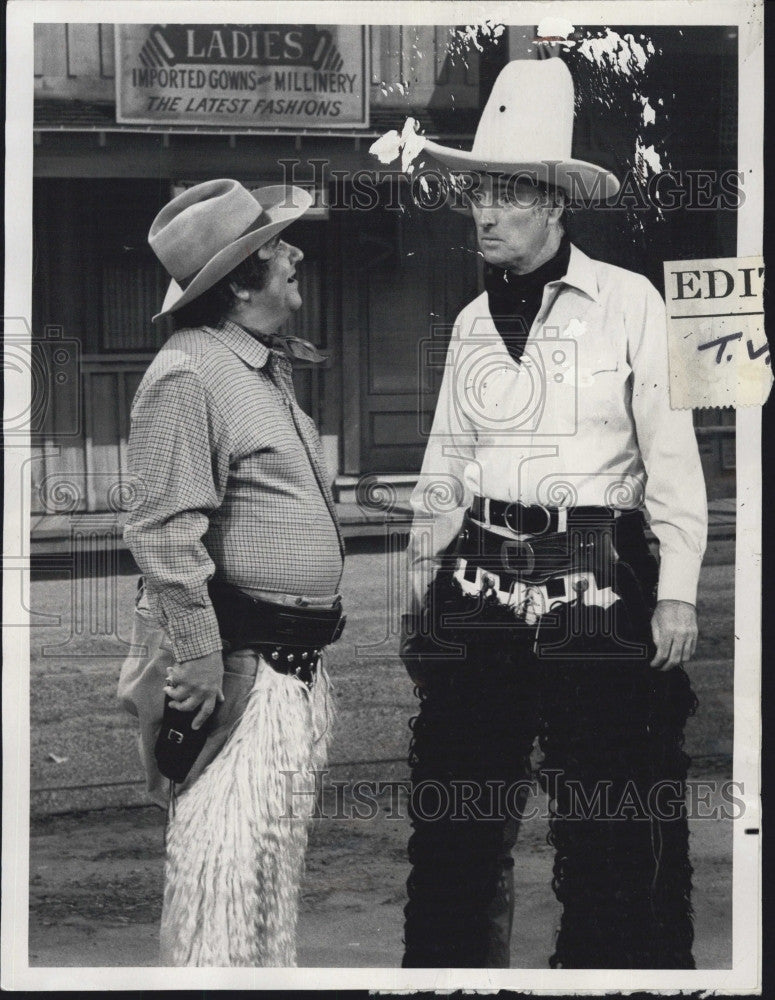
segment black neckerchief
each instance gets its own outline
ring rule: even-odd
[[[520,275],[493,265],[485,264],[485,285],[490,313],[508,351],[515,362],[519,363],[531,327],[540,307],[545,284],[563,278],[567,272],[571,249],[569,237],[564,233],[556,255],[532,272]]]

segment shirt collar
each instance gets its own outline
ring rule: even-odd
[[[213,336],[230,349],[251,368],[258,369],[265,367],[270,356],[270,349],[253,336],[245,329],[239,325],[229,320],[223,320],[216,326],[207,328]]]
[[[570,258],[565,276],[556,281],[548,284],[563,283],[576,288],[594,300],[598,299],[599,289],[594,261],[573,244],[571,244]]]

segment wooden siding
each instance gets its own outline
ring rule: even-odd
[[[34,29],[34,67],[36,95],[98,101],[113,101],[115,96],[115,62],[114,27],[110,24],[35,24]]]
[[[101,346],[106,350],[146,350],[150,347],[159,347],[163,341],[164,334],[157,324],[151,324],[151,317],[160,309],[166,289],[167,282],[156,266],[139,268],[131,262],[104,261],[101,268],[102,315],[101,336]]]
[[[479,106],[479,54],[472,45],[455,44],[454,29],[446,26],[422,25],[390,25],[370,28],[372,104],[379,106],[439,106],[448,108],[450,103],[450,88],[454,83],[455,105],[461,108],[474,108]],[[458,52],[465,48],[465,61]]]
[[[82,359],[78,391],[70,396],[67,405],[78,407],[79,419],[65,426],[78,426],[78,432],[67,439],[58,437],[56,429],[63,417],[61,412],[65,397],[62,393],[53,392],[53,411],[34,453],[35,460],[31,466],[32,484],[31,509],[33,514],[63,514],[90,511],[107,511],[120,509],[121,486],[127,482],[126,450],[131,402],[151,356],[136,355],[119,359],[108,357]]]
[[[455,105],[461,108],[476,108],[479,102],[479,54],[473,45],[464,45],[455,41],[453,27],[428,25],[388,25],[371,27],[369,35],[371,58],[371,103],[378,106],[397,107],[450,106],[450,89],[454,85]],[[34,57],[35,91],[38,96],[59,97],[107,102],[114,100],[115,72],[114,26],[110,24],[73,24],[36,24],[34,30]],[[460,54],[465,49],[465,59]]]

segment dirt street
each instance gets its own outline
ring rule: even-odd
[[[104,582],[89,581],[76,592],[68,580],[51,576],[33,582],[33,607],[39,623],[32,636],[32,802],[29,945],[31,966],[155,966],[158,962],[157,937],[161,904],[164,814],[157,808],[144,806],[132,719],[117,712],[115,686],[129,620],[135,574],[128,568],[116,580],[114,634],[91,636],[75,603],[90,591],[107,604]],[[379,811],[373,819],[337,819],[334,807],[313,825],[303,888],[298,963],[305,966],[397,966],[400,962],[408,824],[400,795],[397,804],[388,792],[379,798]],[[343,588],[350,619],[343,639],[332,650],[328,667],[336,687],[338,714],[330,780],[406,778],[407,721],[417,708],[382,610],[391,599],[390,581],[398,578],[382,553],[356,552],[349,557]],[[703,571],[700,601],[702,636],[692,675],[702,708],[687,730],[687,749],[696,761],[690,778],[719,781],[729,776],[731,743],[732,564],[711,559]],[[692,856],[695,867],[696,959],[699,968],[725,968],[731,964],[731,821],[698,819],[692,822]],[[525,822],[516,851],[517,901],[512,966],[546,968],[559,909],[550,888],[552,856],[545,819]]]
[[[36,966],[152,966],[158,965],[158,922],[161,910],[164,817],[161,809],[149,808],[98,811],[34,821],[31,843],[30,964]],[[299,927],[299,965],[314,967],[394,967],[400,964],[402,907],[405,899],[407,821],[390,816],[403,811],[403,796],[382,795],[379,815],[372,820],[337,820],[334,801],[312,828]],[[692,847],[695,869],[696,957],[699,968],[722,968],[731,966],[731,822],[722,820],[696,820],[692,827]],[[511,965],[516,968],[546,967],[559,910],[550,888],[552,853],[546,842],[546,821],[537,819],[524,824],[516,851],[517,903]],[[703,780],[724,777],[717,773],[701,775]]]

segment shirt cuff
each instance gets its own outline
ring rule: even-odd
[[[661,554],[657,600],[677,600],[696,606],[697,591],[700,570],[702,562],[702,556],[687,552],[679,554],[675,553]]]
[[[196,608],[173,617],[167,616],[164,627],[168,634],[176,661],[182,662],[203,657],[215,652],[220,652],[223,648],[216,617],[212,607]]]

